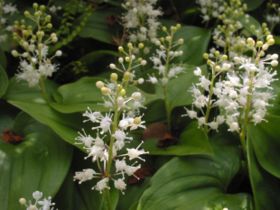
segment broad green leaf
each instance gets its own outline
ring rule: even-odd
[[[253,145],[253,143],[254,139],[249,139],[247,150],[248,167],[249,171],[250,180],[254,196],[254,198],[255,210],[274,210],[278,209],[280,205],[280,201],[277,196],[280,192],[279,185],[280,187],[280,180],[273,176],[269,173],[265,171],[261,164],[258,160],[257,153],[253,150],[255,149]],[[274,154],[276,153],[271,153],[273,154],[269,154],[269,156]],[[279,166],[279,162],[277,165]]]
[[[68,113],[79,112],[84,111],[89,107],[96,110],[104,110],[104,108],[102,104],[102,96],[99,89],[97,88],[95,84],[99,79],[100,78],[92,77],[83,77],[83,78],[79,80],[76,82],[68,84],[62,86],[57,89],[57,94],[59,94],[59,100],[51,102],[50,103],[53,108],[60,112],[64,113]]]
[[[85,26],[79,35],[83,38],[92,38],[105,43],[112,44],[113,39],[112,38],[112,32],[109,25],[108,26],[107,19],[108,17],[114,14],[114,13],[106,11],[94,11],[92,15],[89,18]]]
[[[4,143],[0,138],[0,187],[1,185],[0,195],[1,209],[6,210],[17,209],[21,209],[19,205],[18,200],[21,196],[30,199],[33,191],[40,190],[46,195],[53,196],[59,189],[69,169],[72,157],[72,149],[48,128],[23,115],[18,117],[16,121],[19,121],[20,133],[24,137],[22,143],[15,145]]]
[[[6,93],[5,98],[9,103],[17,107],[23,111],[27,113],[35,119],[51,128],[54,131],[63,139],[71,144],[75,145],[75,146],[79,147],[79,145],[75,144],[74,140],[77,135],[77,132],[81,129],[82,125],[82,118],[80,113],[74,114],[63,114],[56,111],[50,107],[47,103],[42,97],[39,90],[35,88],[30,88],[24,83],[20,83],[14,80],[12,80]]]
[[[193,100],[191,95],[189,91],[192,85],[197,82],[198,78],[193,74],[193,71],[195,67],[191,66],[186,66],[184,72],[174,79],[169,82],[167,88],[168,93],[167,98],[169,106],[171,110],[179,106],[189,105],[191,104]]]
[[[180,136],[177,144],[166,148],[159,148],[157,145],[157,141],[153,140],[146,140],[143,146],[147,152],[148,150],[150,155],[172,155],[181,156],[192,155],[205,154],[203,155],[211,154],[211,146],[208,140],[208,138],[202,130],[197,128],[197,124],[193,123],[184,130]]]
[[[245,16],[241,16],[239,20],[243,25],[244,29],[243,33],[244,33],[248,36],[255,36],[256,30],[262,30],[262,28],[260,24],[254,17],[250,16],[247,19]]]
[[[180,58],[181,61],[192,65],[201,65],[203,61],[203,55],[207,50],[211,35],[211,31],[206,29],[192,26],[184,26],[176,33],[176,37],[181,38],[183,38],[185,42],[181,48],[180,49],[184,51],[184,54]]]
[[[4,68],[0,65],[0,98],[4,95],[8,87],[9,81],[7,74]]]
[[[232,210],[252,209],[250,196],[244,193],[232,194],[227,193],[227,189],[232,179],[240,169],[241,165],[240,153],[236,146],[226,145],[222,145],[218,139],[213,139],[213,146],[215,155],[212,157],[200,157],[174,158],[157,171],[157,173],[151,178],[151,186],[143,194],[139,202],[137,210],[152,210],[156,209],[167,210],[190,210],[215,209],[221,209],[225,207]],[[224,138],[222,141],[227,142]]]
[[[170,111],[177,107],[191,104],[193,99],[189,91],[192,85],[197,82],[198,78],[193,74],[194,66],[185,65],[184,67],[184,71],[176,78],[172,79],[167,85],[167,98],[168,108]],[[164,100],[163,88],[159,85],[155,85],[155,92],[153,93],[147,93],[143,92],[144,95],[146,100],[146,104],[148,104],[155,101],[160,99]]]
[[[246,3],[248,7],[249,12],[250,11],[255,9],[259,7],[264,1],[265,0],[244,0],[244,3]]]
[[[280,164],[279,166],[280,154],[279,152],[280,148],[280,137],[279,139],[280,133],[279,127],[280,121],[280,116],[269,115],[267,118],[267,122],[262,123],[256,126],[252,125],[249,130],[248,137],[248,141],[250,141],[253,146],[254,151],[256,158],[263,169],[264,169],[272,175],[276,177],[280,178]]]

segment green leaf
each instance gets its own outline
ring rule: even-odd
[[[170,146],[166,148],[160,148],[157,146],[157,142],[153,140],[146,140],[144,144],[143,143],[143,148],[148,151],[150,155],[174,155],[178,156],[195,155],[201,154],[206,155],[208,155],[212,153],[210,142],[209,144],[208,138],[202,130],[197,128],[197,124],[193,123],[185,129],[180,136],[177,144],[173,146]]]
[[[263,168],[258,160],[257,154],[254,150],[253,141],[255,139],[249,139],[247,150],[248,167],[249,171],[250,180],[254,196],[254,198],[255,210],[267,210],[278,209],[280,205],[280,201],[276,195],[279,195],[280,191],[279,188],[280,184],[280,180],[273,176],[263,169]],[[279,166],[279,162],[277,165]]]
[[[257,30],[261,31],[262,29],[261,25],[260,24],[254,17],[250,16],[247,19],[245,16],[241,16],[239,19],[239,20],[243,25],[244,29],[243,34],[244,32],[246,36],[255,36],[256,34],[256,30]]]
[[[180,57],[182,62],[187,63],[193,65],[201,65],[203,61],[203,55],[207,50],[211,35],[211,31],[207,29],[191,26],[184,26],[176,33],[176,37],[181,38],[183,38],[185,42],[183,46],[180,49],[184,51],[184,55]]]
[[[20,209],[18,201],[19,197],[24,197],[30,199],[33,191],[40,190],[47,196],[53,196],[59,189],[69,169],[72,157],[72,148],[62,141],[48,128],[21,114],[16,120],[21,129],[20,131],[24,138],[22,143],[15,145],[5,143],[0,140],[0,180],[1,188],[0,195],[1,209],[5,210],[16,209]]]
[[[168,110],[172,110],[176,107],[187,105],[191,104],[193,99],[192,98],[191,94],[188,92],[192,85],[197,82],[198,78],[193,74],[194,66],[187,65],[183,66],[185,67],[182,73],[175,78],[170,81],[167,85],[167,94]],[[164,100],[163,88],[162,88],[159,84],[155,86],[155,92],[153,93],[147,93],[143,92],[143,96],[144,95],[146,100],[146,104],[149,104],[155,101],[160,99]]]
[[[193,100],[191,95],[189,91],[192,85],[197,82],[198,78],[193,74],[193,70],[196,68],[192,66],[186,66],[185,71],[176,78],[171,80],[168,84],[167,87],[168,95],[167,93],[167,98],[170,110],[171,109],[172,110],[176,107],[187,105],[191,104]]]
[[[4,95],[8,87],[9,81],[7,74],[4,68],[0,65],[0,98]]]
[[[213,145],[215,155],[212,157],[202,157],[174,158],[157,171],[157,173],[151,178],[151,186],[143,194],[139,202],[137,210],[152,210],[156,209],[167,210],[172,210],[176,209],[181,210],[187,210],[218,209],[226,207],[232,210],[251,209],[251,200],[249,195],[243,193],[237,194],[228,194],[227,189],[231,181],[239,170],[241,166],[240,152],[235,145],[226,145],[221,144],[219,139],[213,139],[214,144]],[[226,142],[226,140],[222,138],[222,142]]]
[[[92,38],[105,43],[112,44],[113,39],[112,38],[112,34],[110,28],[107,23],[106,18],[116,13],[114,13],[106,11],[94,11],[92,15],[89,17],[87,22],[85,26],[79,35],[83,38]]]
[[[43,124],[47,125],[49,127],[58,134],[61,138],[77,147],[80,145],[75,144],[74,140],[77,135],[77,132],[81,129],[82,125],[82,117],[80,113],[74,114],[63,114],[56,111],[50,107],[47,103],[42,97],[39,90],[35,88],[29,88],[25,83],[21,83],[14,80],[11,80],[9,87],[5,96],[5,99],[11,104],[17,107],[23,111],[27,113],[35,119]]]
[[[51,101],[50,103],[53,108],[62,113],[71,113],[85,111],[89,107],[95,110],[104,110],[104,106],[102,104],[102,96],[99,89],[96,86],[96,81],[100,80],[100,78],[92,77],[84,77],[76,82],[60,86],[55,94],[59,94],[59,97],[56,97],[57,101]]]
[[[259,163],[262,167],[264,169],[272,175],[280,179],[280,169],[279,165],[280,155],[279,151],[280,149],[280,137],[279,139],[280,133],[279,127],[280,121],[280,116],[269,115],[267,118],[267,122],[262,123],[256,126],[252,125],[249,130],[248,135],[248,140],[252,143],[255,155]]]
[[[260,6],[264,1],[265,0],[244,0],[244,3],[246,3],[248,7],[249,12],[250,11],[254,10]]]

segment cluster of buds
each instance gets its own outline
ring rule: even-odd
[[[112,182],[113,186],[122,192],[126,189],[126,176],[133,176],[138,177],[134,174],[141,166],[139,162],[145,160],[140,156],[149,153],[140,148],[141,144],[135,148],[128,148],[127,146],[133,139],[128,132],[141,128],[145,128],[144,122],[140,113],[140,109],[144,108],[143,103],[144,99],[141,93],[137,91],[128,94],[128,86],[134,82],[134,71],[136,67],[145,63],[143,59],[138,59],[132,54],[133,46],[130,42],[128,45],[128,52],[124,51],[123,47],[120,47],[120,52],[126,56],[118,59],[121,67],[115,64],[110,64],[111,69],[121,71],[122,77],[115,73],[111,73],[109,82],[98,81],[96,85],[103,95],[104,105],[109,109],[109,113],[102,113],[98,111],[93,111],[89,109],[82,115],[87,119],[83,121],[93,123],[92,129],[94,134],[90,134],[83,130],[76,139],[84,148],[88,154],[86,158],[91,158],[92,162],[97,164],[98,172],[91,167],[75,173],[74,179],[82,183],[89,180],[98,179],[97,184],[91,188],[102,193],[105,189],[110,189],[110,182]],[[138,62],[140,64],[133,65],[134,62]]]
[[[184,68],[173,61],[178,57],[183,55],[183,51],[178,47],[184,44],[184,40],[182,38],[178,39],[175,38],[175,34],[181,27],[180,23],[175,26],[172,26],[168,29],[166,26],[162,27],[162,30],[165,35],[159,38],[155,41],[155,43],[158,48],[154,54],[151,58],[152,64],[153,62],[153,66],[157,71],[157,75],[150,75],[148,80],[147,81],[153,84],[155,84],[159,82],[160,81],[163,86],[166,86],[169,80],[175,77],[182,72]]]
[[[277,3],[268,2],[267,5],[267,11],[265,15],[265,19],[266,21],[269,25],[270,30],[273,31],[274,27],[280,23],[280,5]]]
[[[32,202],[31,200],[27,202],[28,201],[24,198],[20,198],[19,201],[20,204],[26,207],[26,210],[54,210],[54,205],[56,204],[52,202],[51,197],[45,198],[43,198],[43,193],[38,191],[34,191],[36,192],[33,192],[32,196],[34,200]]]
[[[213,33],[213,39],[218,48],[219,47],[220,47],[224,49],[225,53],[229,54],[230,52],[234,52],[234,51],[233,47],[239,49],[239,45],[243,43],[244,42],[244,38],[243,37],[238,35],[241,29],[245,28],[240,20],[240,17],[245,17],[245,21],[248,21],[249,16],[246,13],[247,9],[247,5],[245,4],[240,0],[229,0],[229,2],[225,2],[224,5],[224,11],[220,14],[218,18],[221,22],[221,24],[216,27]]]
[[[44,5],[40,5],[40,6],[36,3],[33,4],[34,13],[32,14],[28,11],[24,12],[25,17],[35,23],[31,25],[26,25],[25,20],[19,21],[21,22],[16,21],[14,25],[14,30],[13,37],[23,49],[23,52],[19,52],[16,50],[12,50],[12,56],[20,58],[19,72],[16,76],[19,80],[23,80],[28,82],[29,86],[34,86],[38,85],[39,81],[44,78],[51,77],[53,73],[57,71],[58,67],[57,65],[52,63],[53,58],[61,56],[62,54],[61,50],[56,51],[54,55],[50,57],[49,55],[49,45],[56,43],[58,39],[56,34],[50,32],[53,27],[51,20],[51,16],[46,13],[46,8]]]
[[[133,44],[130,41],[125,49],[122,45],[118,49],[120,55],[118,59],[118,64],[111,63],[109,66],[111,70],[115,70],[123,74],[123,79],[127,81],[129,83],[139,84],[143,84],[144,83],[144,79],[142,78],[138,78],[136,69],[140,69],[138,68],[142,66],[142,67],[147,65],[147,61],[141,57],[137,56],[139,52],[145,50],[145,46],[142,42],[137,45]]]
[[[219,51],[205,55],[207,62],[211,69],[211,73],[208,77],[203,75],[201,69],[197,68],[193,73],[199,77],[199,83],[193,86],[191,91],[194,98],[192,110],[186,109],[188,117],[197,119],[200,126],[206,127],[207,131],[209,129],[217,130],[219,125],[225,122],[228,126],[230,132],[236,132],[240,133],[246,124],[251,123],[257,124],[265,120],[265,116],[269,105],[269,101],[273,98],[272,83],[275,81],[276,71],[272,69],[278,65],[278,54],[266,54],[269,47],[275,43],[274,39],[272,35],[268,35],[265,42],[261,41],[256,41],[252,38],[247,38],[246,43],[252,55],[251,57],[242,55],[236,56],[230,61],[227,55],[221,55]],[[210,120],[210,112],[214,107],[218,108],[219,113],[215,118]],[[195,112],[194,108],[199,110]]]
[[[13,29],[13,28],[10,23],[10,17],[15,14],[18,10],[17,10],[16,6],[10,3],[5,3],[4,1],[0,0],[0,43],[7,41],[8,35]]]
[[[202,18],[204,22],[208,22],[212,19],[214,18],[217,19],[220,15],[220,14],[224,12],[225,9],[224,2],[223,0],[196,0],[196,2],[199,6],[199,9],[202,14]]]
[[[123,16],[123,23],[124,27],[128,30],[129,34],[129,40],[132,42],[140,42],[153,41],[157,36],[157,32],[159,25],[160,27],[160,22],[158,21],[158,17],[162,15],[162,13],[160,9],[155,8],[156,3],[157,5],[157,0],[147,0],[143,1],[135,0],[126,0],[123,6],[126,10],[126,12]]]

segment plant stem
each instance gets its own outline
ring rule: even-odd
[[[166,112],[167,122],[168,130],[171,131],[171,112],[168,101],[168,93],[167,84],[162,84],[162,86],[164,94],[164,99]],[[173,38],[174,35],[172,31],[170,35],[171,39],[168,44],[168,46],[166,52],[166,61],[164,71],[163,78],[167,79],[168,78],[167,76],[169,69],[170,62],[171,58],[170,56],[170,52],[172,48]]]
[[[167,85],[163,86],[164,98],[166,113],[167,121],[168,130],[171,131],[171,111],[167,98],[167,86],[165,86]]]
[[[48,101],[48,98],[46,89],[44,81],[44,78],[41,77],[39,81],[40,90],[43,98],[47,101]]]
[[[212,110],[212,106],[211,102],[214,92],[214,83],[216,75],[215,74],[214,70],[212,70],[211,82],[210,85],[209,94],[209,98],[207,103],[207,107],[205,115],[205,123],[206,125],[207,124],[209,119],[211,108]],[[207,125],[204,126],[204,129],[207,135],[208,132],[208,128]]]

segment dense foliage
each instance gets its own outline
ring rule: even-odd
[[[44,0],[38,1],[0,0],[0,210],[78,210],[276,210],[280,209],[280,201],[277,197],[280,192],[280,95],[278,59],[280,40],[280,4],[275,0],[188,0]]]

